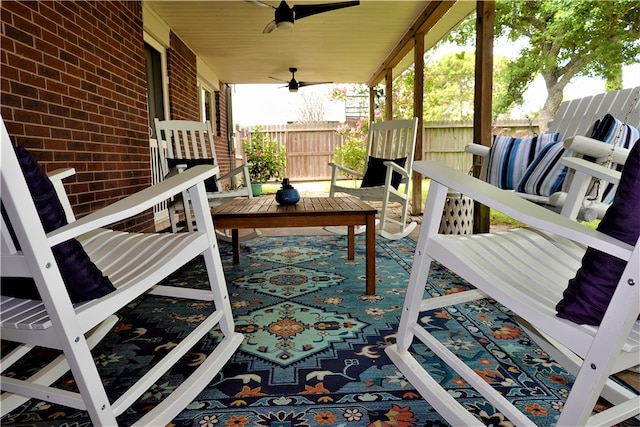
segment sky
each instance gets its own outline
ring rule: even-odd
[[[289,93],[284,83],[277,84],[249,85],[233,85],[233,111],[234,127],[239,126],[277,124],[285,124],[290,121],[298,120],[302,96],[321,96],[325,98],[325,120],[344,122],[344,108],[342,103],[329,101],[329,93],[333,87],[341,85],[319,85],[303,87],[296,93]],[[603,79],[580,77],[574,78],[564,91],[564,100],[569,100],[597,94],[605,91],[605,84]],[[517,118],[525,117],[528,113],[540,110],[547,95],[546,87],[542,78],[538,77],[524,94],[525,104],[514,112]],[[623,68],[623,88],[640,86],[640,64]],[[504,56],[514,56],[517,52],[517,46],[496,43],[494,50]],[[436,56],[461,48],[449,46],[441,49]]]
[[[296,93],[291,93],[281,84],[244,84],[242,85],[233,85],[233,116],[235,124],[243,126],[259,124],[285,124],[289,121],[296,121],[299,116],[299,110],[302,96],[310,96],[314,95],[323,97],[328,100],[325,104],[325,120],[344,122],[344,109],[341,103],[329,102],[329,94],[334,85],[320,85],[303,87]]]

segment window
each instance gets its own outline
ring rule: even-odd
[[[212,96],[211,92],[207,89],[201,86],[201,117],[203,121],[211,120],[212,114],[212,110],[214,106],[214,102],[212,100]]]
[[[145,42],[144,46],[145,52],[147,87],[149,129],[150,137],[155,139],[154,118],[157,118],[161,120],[165,120],[165,110],[163,76],[163,58],[161,52],[149,44]]]
[[[217,111],[216,106],[216,96],[215,92],[203,85],[200,85],[200,111],[201,119],[203,122],[209,120],[211,124],[214,135],[220,136],[220,129]]]

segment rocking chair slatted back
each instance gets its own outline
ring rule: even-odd
[[[377,123],[371,127],[369,135],[369,145],[368,156],[391,159],[407,157],[406,169],[410,170],[413,163],[414,153],[413,149],[414,147],[412,133],[414,133],[412,129],[412,121],[405,121],[404,126],[398,120]]]
[[[162,176],[166,177],[176,173],[180,173],[187,169],[189,161],[201,160],[199,163],[207,162],[218,167],[218,157],[216,153],[212,129],[210,121],[202,122],[183,120],[162,120],[154,119],[158,143]],[[252,198],[251,183],[248,164],[242,164],[223,175],[218,174],[213,178],[216,187],[208,186],[207,195],[211,208],[227,200],[238,197]],[[188,194],[184,193],[170,201],[168,205],[170,223],[173,233],[178,231],[177,220],[176,216],[180,211],[184,212],[186,230],[193,231],[193,223],[190,209],[184,207],[189,206]],[[230,241],[229,236],[220,232],[217,236]],[[174,167],[170,167],[170,161],[177,163]],[[258,235],[257,230],[251,236]],[[180,164],[183,159],[185,164]]]
[[[166,158],[171,159],[211,159],[213,165],[217,165],[217,159],[210,121],[204,122],[173,120],[160,121],[155,118],[155,124],[158,137],[163,143],[162,147],[164,150]],[[165,177],[170,171],[167,162],[165,160],[162,165]]]

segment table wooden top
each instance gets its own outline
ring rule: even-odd
[[[219,218],[227,216],[250,216],[258,214],[268,216],[296,216],[298,215],[305,216],[313,214],[358,213],[374,213],[378,212],[375,208],[359,199],[351,197],[311,197],[301,198],[297,204],[293,205],[280,205],[275,201],[275,197],[261,197],[252,199],[242,198],[233,199],[213,208],[212,213],[213,216]]]

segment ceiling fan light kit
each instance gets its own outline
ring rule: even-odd
[[[283,21],[276,23],[277,28],[283,30],[292,30],[293,28],[293,22]]]
[[[275,10],[275,22],[278,29],[285,29],[292,30],[294,21],[294,13],[293,9],[289,7],[285,1],[282,1],[279,6]]]

